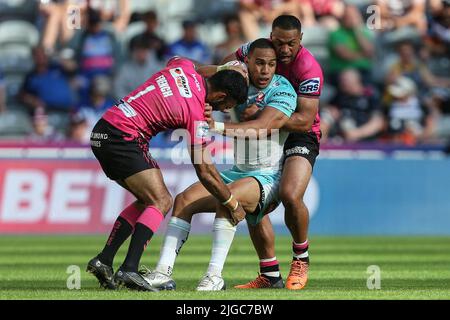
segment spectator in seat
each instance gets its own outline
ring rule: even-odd
[[[142,33],[137,35],[131,39],[130,43],[139,43],[144,41],[148,42],[148,47],[156,52],[159,60],[162,61],[164,60],[168,50],[167,45],[163,39],[158,36],[156,32],[158,27],[159,23],[157,15],[155,11],[151,10],[143,14],[142,18],[146,25],[146,30]]]
[[[342,26],[335,31],[330,33],[328,46],[330,51],[330,60],[329,67],[331,75],[331,82],[336,85],[338,75],[344,70],[350,68],[358,70],[361,74],[365,83],[369,83],[371,78],[372,60],[374,56],[374,51],[373,38],[371,33],[367,28],[357,7],[349,5],[345,9],[344,15],[342,21]]]
[[[345,3],[339,0],[298,0],[300,9],[300,15],[303,26],[313,26],[317,24],[320,24],[330,30],[335,30],[339,27],[339,23],[344,13]]]
[[[88,103],[80,106],[77,113],[79,116],[86,120],[87,126],[89,130],[92,130],[97,122],[103,115],[106,110],[114,105],[114,101],[111,97],[111,79],[105,76],[96,76],[91,83],[90,90],[89,99]]]
[[[227,38],[226,40],[215,47],[214,52],[213,59],[213,63],[217,64],[221,64],[222,60],[231,53],[236,51],[245,41],[243,36],[242,29],[240,21],[238,17],[234,15],[230,15],[225,17],[223,22],[225,27]]]
[[[401,76],[408,77],[414,81],[417,88],[418,88],[418,92],[421,97],[425,95],[431,87],[437,87],[450,88],[450,79],[434,76],[425,63],[420,60],[416,52],[418,51],[411,42],[406,41],[399,44],[397,48],[398,60],[390,67],[385,81],[389,84],[393,83]]]
[[[406,27],[410,27],[417,31],[419,34],[424,35],[426,30],[425,6],[426,2],[425,0],[378,0],[377,3],[381,12],[381,22],[383,31],[391,31],[394,29],[398,29]]]
[[[120,99],[127,95],[144,82],[152,75],[163,67],[162,63],[157,58],[156,50],[151,49],[149,42],[142,38],[135,38],[130,43],[130,57],[122,66],[117,74],[114,85],[115,89],[114,92],[116,99]]]
[[[432,55],[436,56],[449,57],[450,55],[450,0],[436,0],[433,7],[433,1],[431,1],[431,12],[429,22],[429,27],[427,36],[426,43]]]
[[[393,142],[408,145],[415,145],[425,137],[427,132],[431,131],[430,127],[432,123],[430,118],[423,107],[419,98],[416,85],[410,78],[404,77],[398,77],[394,83],[388,86],[388,93],[392,98],[388,106],[387,112],[389,124],[389,132]]]
[[[38,143],[43,143],[60,142],[64,140],[64,136],[56,131],[49,123],[48,116],[43,108],[37,108],[34,112],[32,119],[33,131],[28,137],[27,140],[31,142]]]
[[[43,47],[40,46],[33,49],[34,70],[26,76],[23,86],[19,95],[20,100],[30,108],[31,114],[38,108],[42,108],[47,111],[68,111],[75,105],[75,96],[70,84],[70,78],[69,73],[58,64],[50,61]]]
[[[289,14],[297,16],[299,15],[299,5],[298,0],[239,0],[239,16],[242,26],[244,35],[247,41],[252,41],[260,37],[260,24],[264,24],[269,27],[274,19],[278,16],[284,14]]]
[[[70,40],[73,35],[74,28],[76,27],[77,23],[81,23],[81,11],[75,10],[73,6],[71,6],[71,1],[67,0],[49,0],[40,2],[40,12],[45,21],[42,37],[42,45],[49,55],[58,50],[58,46],[63,46]]]
[[[447,141],[450,142],[450,90],[441,88],[437,88],[432,90],[430,96],[426,98],[425,104],[429,110],[432,124],[431,128],[425,132],[425,139],[431,142],[444,143]]]
[[[342,72],[340,78],[338,92],[331,101],[329,106],[324,109],[321,116],[322,117],[321,128],[325,139],[329,136],[337,135],[343,137],[345,141],[350,142],[366,141],[376,139],[385,127],[385,123],[380,103],[379,96],[376,91],[372,86],[365,86],[362,81],[360,75],[356,69],[349,69]]]
[[[196,61],[202,63],[211,63],[211,55],[207,46],[203,43],[197,38],[197,28],[196,30],[197,23],[191,20],[187,20],[182,23],[183,31],[183,35],[181,39],[177,41],[170,45],[169,50],[169,58],[173,56],[180,56],[188,58]]]
[[[97,75],[112,75],[115,69],[115,65],[118,59],[120,50],[114,35],[110,32],[103,29],[102,24],[101,16],[99,11],[92,9],[88,9],[87,18],[87,28],[82,34],[78,44],[76,45],[77,59],[80,71],[84,76],[90,79]]]
[[[91,131],[89,128],[88,120],[80,113],[76,113],[71,116],[68,133],[68,141],[73,143],[80,144],[89,144],[90,140],[90,135]]]

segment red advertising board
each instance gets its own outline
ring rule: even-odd
[[[107,179],[96,161],[88,160],[77,161],[69,160],[0,160],[0,233],[45,233],[62,232],[79,233],[104,232],[108,230],[122,208],[133,201],[132,196]]]
[[[0,159],[0,234],[45,234],[56,233],[60,234],[101,233],[109,232],[113,223],[122,209],[135,200],[134,196],[106,177],[95,159],[72,160],[58,159]],[[161,162],[160,164],[165,183],[173,196],[181,192],[187,187],[198,180],[192,165],[177,165]],[[196,224],[192,231],[208,232],[214,215],[200,215],[195,218]],[[167,217],[158,232],[164,232],[168,220]]]

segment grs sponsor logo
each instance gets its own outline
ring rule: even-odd
[[[295,95],[288,92],[278,92],[274,94],[273,97],[285,97],[296,98],[296,96]]]
[[[302,82],[299,86],[299,92],[303,94],[308,94],[319,93],[320,85],[320,78],[318,77],[310,79],[309,79]]]
[[[177,67],[169,70],[171,75],[175,81],[176,85],[178,88],[181,96],[185,98],[191,98],[192,94],[190,86],[189,87],[188,79],[184,73],[183,69],[181,67]]]

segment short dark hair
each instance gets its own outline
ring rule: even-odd
[[[252,42],[249,48],[248,55],[251,55],[255,49],[259,48],[262,49],[272,49],[275,51],[276,51],[272,41],[266,38],[260,38]]]
[[[145,20],[150,20],[157,21],[158,19],[157,13],[153,10],[149,10],[149,11],[142,13],[142,20],[147,21]]]
[[[232,70],[223,70],[218,72],[208,79],[209,81],[213,89],[213,90],[226,92],[225,93],[239,104],[245,103],[247,101],[248,91],[248,85],[246,80],[242,74],[236,71]]]
[[[146,37],[138,36],[137,36],[130,41],[129,46],[129,50],[130,52],[135,50],[136,49],[151,49],[150,42]]]
[[[295,29],[301,32],[301,28],[302,29],[300,20],[296,17],[292,15],[281,15],[276,18],[275,19],[272,24],[272,30],[277,27],[284,30],[291,30]]]

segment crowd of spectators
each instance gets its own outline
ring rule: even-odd
[[[212,22],[192,16],[179,18],[180,36],[176,41],[161,32],[161,26],[166,22],[159,19],[157,7],[143,12],[133,12],[128,0],[53,0],[27,1],[25,10],[9,10],[9,0],[0,0],[0,42],[3,38],[2,25],[18,20],[33,24],[39,32],[39,41],[30,47],[32,68],[23,75],[16,91],[10,89],[8,80],[13,78],[14,71],[3,70],[0,62],[0,136],[8,137],[9,124],[2,117],[9,112],[21,111],[29,118],[30,132],[18,136],[33,141],[68,141],[88,143],[90,130],[104,111],[162,67],[172,55],[185,56],[203,63],[220,63],[224,57],[247,41],[269,35],[272,20],[280,14],[294,14],[302,21],[305,47],[316,54],[324,70],[326,80],[321,105],[323,141],[332,144],[367,142],[390,143],[406,145],[447,144],[450,140],[450,0],[234,0],[233,10],[226,10],[213,23],[222,23],[222,37],[216,41],[210,40],[208,32],[201,34],[198,30]],[[143,27],[128,38],[124,37],[135,23],[141,23]],[[0,57],[9,52],[0,44]]]

